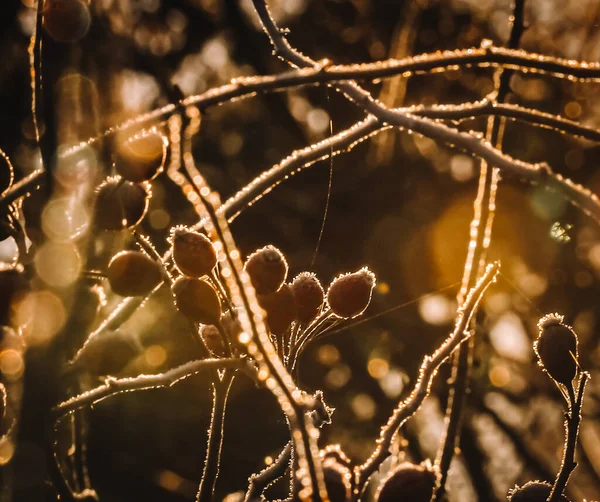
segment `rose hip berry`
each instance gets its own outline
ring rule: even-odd
[[[342,275],[332,281],[327,292],[327,302],[333,313],[342,318],[350,318],[355,317],[363,313],[369,305],[373,289],[376,282],[375,275],[366,266],[356,272]]]
[[[266,322],[271,332],[275,335],[281,335],[287,330],[295,319],[297,314],[297,309],[294,295],[289,285],[283,284],[276,292],[265,295],[257,295],[258,304],[265,310],[267,314]]]
[[[221,336],[218,329],[215,325],[209,324],[211,325],[203,325],[200,330],[200,335],[203,340],[205,344],[212,354],[218,357],[223,357],[225,354],[225,350]]]
[[[145,184],[141,185],[126,181],[124,182],[118,177],[108,179],[98,187],[97,196],[95,204],[95,225],[101,229],[115,231],[137,226],[144,217],[147,211],[151,194],[149,186]]]
[[[434,470],[430,466],[424,465],[416,465],[408,462],[401,464],[392,471],[382,483],[379,488],[376,497],[377,502],[396,502],[400,501],[421,502],[428,502],[430,501],[437,483],[437,476]]]
[[[130,138],[123,143],[118,150],[115,162],[116,170],[123,179],[136,183],[151,180],[163,171],[164,164],[166,159],[167,149],[167,143],[163,136],[157,133],[152,133],[139,137]]]
[[[250,278],[252,284],[258,294],[265,295],[277,291],[285,281],[288,271],[288,265],[284,256],[279,249],[271,245],[265,247],[256,251],[249,256],[244,267]]]
[[[143,296],[149,294],[163,279],[163,269],[158,263],[140,251],[122,251],[113,257],[108,265],[107,276],[113,292],[121,296]]]
[[[307,272],[303,272],[296,277],[291,284],[291,288],[296,300],[297,310],[297,320],[303,324],[307,324],[315,319],[324,301],[324,290],[319,280],[314,273]]]
[[[175,282],[172,287],[176,305],[179,311],[191,321],[195,323],[214,325],[218,323],[221,317],[221,305],[217,294],[213,287],[207,282],[201,279],[185,277],[180,277]]]
[[[217,261],[217,254],[210,239],[203,234],[190,230],[182,228],[177,228],[172,232],[171,239],[174,262],[180,271],[185,275],[198,278],[210,274],[216,265]]]
[[[538,323],[539,335],[533,346],[539,359],[539,363],[550,376],[558,382],[566,385],[570,384],[577,372],[578,344],[577,335],[571,327],[563,323],[564,317],[556,314],[549,314],[540,319]]]

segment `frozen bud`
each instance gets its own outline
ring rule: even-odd
[[[265,295],[277,291],[285,281],[288,271],[288,265],[284,256],[279,249],[271,245],[265,247],[256,251],[249,256],[244,267],[250,278],[252,284],[258,294]]]
[[[217,261],[217,255],[213,245],[209,238],[203,234],[180,227],[174,229],[171,236],[172,254],[175,263],[179,270],[185,275],[192,277],[201,277],[210,274],[216,265]]]
[[[517,487],[509,492],[508,501],[513,502],[546,502],[551,493],[552,487],[549,483],[538,481],[531,481],[521,487]],[[562,494],[557,500],[560,502],[569,502],[569,500]]]
[[[315,319],[324,301],[324,291],[319,280],[315,274],[308,272],[303,272],[294,279],[291,285],[292,291],[295,297],[297,308],[297,320],[303,324],[307,324]]]
[[[214,356],[221,357],[225,355],[225,350],[221,336],[216,326],[212,325],[203,325],[200,330],[200,334],[206,346]]]
[[[135,184],[127,181],[123,182],[120,177],[109,178],[98,187],[95,205],[95,214],[94,221],[96,226],[104,230],[120,230],[137,226],[145,216],[151,195],[149,185],[143,184]]]
[[[540,319],[538,323],[539,335],[534,344],[534,348],[539,360],[539,363],[550,376],[558,382],[566,385],[570,384],[577,372],[578,344],[577,336],[571,327],[563,323],[564,317],[557,314],[548,314]]]
[[[359,271],[342,275],[332,281],[327,292],[327,302],[333,313],[342,318],[350,318],[355,317],[363,313],[369,305],[373,289],[376,282],[375,275],[367,267],[363,267]]]
[[[376,497],[376,502],[396,502],[400,501],[415,502],[430,502],[437,483],[437,475],[435,470],[431,466],[427,464],[416,465],[411,463],[402,463],[392,471],[383,481],[379,487]]]
[[[163,270],[161,265],[142,252],[138,251],[122,251],[113,257],[108,265],[107,276],[113,292],[121,296],[144,296],[150,293],[163,279]]]
[[[117,153],[115,161],[115,166],[118,173],[123,179],[136,183],[151,180],[163,171],[165,161],[167,152],[167,143],[166,138],[157,133],[152,133],[141,136],[128,139],[121,145]]]
[[[297,314],[297,310],[294,295],[289,285],[283,284],[278,291],[265,295],[257,295],[258,304],[266,311],[267,315],[266,322],[271,332],[275,335],[281,335],[287,330],[295,319]]]
[[[179,277],[172,286],[172,290],[178,310],[192,322],[209,325],[214,325],[218,323],[221,317],[221,305],[217,294],[213,287],[207,282],[200,279],[184,277]]]

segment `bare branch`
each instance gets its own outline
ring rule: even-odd
[[[480,168],[478,191],[474,204],[474,212],[470,227],[470,240],[463,272],[462,286],[457,297],[459,305],[463,304],[466,293],[475,286],[484,269],[494,221],[499,175],[497,166],[489,164],[483,159]],[[438,451],[435,462],[439,469],[440,476],[434,499],[440,501],[445,498],[446,484],[451,463],[460,440],[464,410],[466,403],[470,380],[475,341],[474,337],[461,346],[453,360],[451,377],[449,382],[450,390],[446,410],[445,429],[442,442]],[[511,25],[508,47],[514,49],[518,48],[524,29],[524,12],[525,0],[514,0],[513,11],[510,21]],[[495,103],[504,103],[510,90],[512,71],[500,68],[494,73],[494,92],[490,99]],[[502,148],[506,119],[491,116],[487,119],[485,138],[487,142],[498,149]],[[475,322],[471,322],[470,331],[475,334]]]
[[[559,78],[564,78],[574,81],[600,81],[600,64],[595,62],[583,62],[530,53],[519,49],[512,49],[492,46],[490,41],[484,40],[481,48],[472,48],[449,51],[441,51],[431,54],[424,54],[402,59],[391,59],[367,63],[347,65],[333,65],[327,68],[328,75],[336,75],[339,80],[372,80],[390,77],[400,74],[407,76],[423,73],[438,72],[450,69],[456,69],[460,66],[499,67],[516,71],[522,71],[526,70],[530,73],[544,74]]]
[[[384,123],[408,129],[443,143],[463,149],[481,158],[496,168],[534,182],[543,183],[549,188],[560,191],[565,197],[591,217],[600,223],[600,202],[592,192],[552,172],[547,164],[530,164],[515,160],[501,152],[472,134],[464,133],[428,119],[409,114],[401,109],[393,110],[384,106],[354,82],[336,83],[336,88],[345,94],[347,98]],[[292,65],[302,68],[314,66],[316,63],[293,48],[284,37],[272,18],[264,0],[253,0],[254,6],[277,54]]]
[[[491,116],[504,117],[519,120],[536,126],[569,134],[596,142],[600,141],[600,131],[565,118],[514,104],[497,103],[488,99],[477,102],[454,105],[435,105],[427,107],[420,105],[407,109],[407,112],[423,117],[446,120],[460,121],[483,116]]]
[[[472,313],[479,303],[484,292],[496,278],[499,272],[499,264],[496,263],[488,266],[485,273],[470,292],[464,303],[459,309],[454,331],[450,335],[434,353],[424,358],[419,373],[419,377],[411,393],[396,409],[384,427],[382,427],[375,451],[363,465],[355,468],[355,478],[356,482],[353,500],[358,500],[369,478],[389,455],[389,449],[394,436],[398,430],[418,409],[430,391],[431,385],[439,367],[468,336],[466,332]]]
[[[96,388],[73,397],[55,406],[53,410],[54,417],[57,419],[82,407],[87,406],[120,393],[157,388],[164,388],[172,386],[181,381],[202,371],[230,368],[244,369],[248,364],[248,360],[241,358],[233,358],[229,359],[211,359],[197,360],[189,362],[160,374],[144,375],[128,378],[117,379],[113,377],[107,377],[104,384]]]

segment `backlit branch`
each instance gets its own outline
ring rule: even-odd
[[[381,430],[376,449],[367,461],[361,466],[355,468],[355,480],[356,484],[353,496],[355,501],[359,499],[369,478],[389,455],[389,449],[394,437],[398,430],[419,408],[423,401],[429,394],[432,383],[440,365],[445,361],[459,345],[467,339],[467,330],[472,313],[479,303],[484,292],[496,278],[499,272],[499,263],[488,266],[485,273],[468,295],[463,305],[459,310],[454,330],[439,348],[431,355],[424,358],[419,373],[419,377],[411,393],[395,410],[385,426]]]
[[[160,374],[142,375],[130,378],[117,379],[113,377],[107,377],[104,384],[91,390],[71,398],[57,405],[53,410],[54,414],[57,419],[82,407],[91,405],[97,402],[120,393],[157,388],[166,388],[202,371],[230,368],[244,369],[249,364],[247,360],[242,358],[232,358],[230,359],[211,359],[197,360],[189,362]]]

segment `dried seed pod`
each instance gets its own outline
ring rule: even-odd
[[[66,43],[70,42],[74,42],[83,38],[89,29],[91,22],[91,16],[88,4],[82,0],[51,0],[47,2],[43,12],[43,25],[48,34],[57,41]]]
[[[271,332],[275,335],[281,335],[287,330],[295,319],[297,314],[297,310],[294,295],[289,285],[283,284],[276,292],[265,295],[257,295],[258,304],[267,312],[266,322]]]
[[[396,502],[400,501],[413,502],[429,502],[432,496],[437,483],[437,475],[434,469],[426,463],[419,465],[406,462],[401,464],[392,471],[383,481],[379,487],[376,497],[376,502]]]
[[[366,266],[355,272],[342,275],[332,281],[327,292],[327,302],[333,313],[342,318],[350,318],[355,317],[363,313],[369,305],[373,289],[376,282],[375,275]]]
[[[216,265],[217,261],[217,254],[213,245],[209,238],[203,234],[180,227],[173,229],[170,240],[172,245],[172,255],[175,263],[179,270],[185,275],[192,277],[201,277],[210,274]]]
[[[151,180],[163,171],[164,165],[166,159],[168,142],[165,137],[155,132],[131,138],[120,144],[115,161],[115,166],[118,173],[123,179],[136,183]]]
[[[296,277],[291,284],[291,288],[296,300],[297,310],[297,320],[303,324],[307,324],[315,319],[324,301],[324,290],[317,276],[313,273],[307,272],[303,272]]]
[[[546,502],[546,501],[550,495],[552,489],[552,485],[548,483],[539,481],[531,481],[520,487],[516,487],[509,492],[508,501],[513,502]],[[570,502],[563,494],[557,499],[561,502]]]
[[[120,177],[113,177],[108,179],[98,187],[96,200],[94,221],[96,226],[105,230],[120,230],[137,226],[143,219],[147,211],[151,194],[149,186],[145,184],[139,185],[127,181],[123,182]]]
[[[163,269],[159,264],[140,251],[122,251],[113,257],[108,265],[107,276],[113,292],[121,296],[141,296],[149,294],[163,279]]]
[[[538,323],[539,335],[534,344],[534,348],[539,360],[539,363],[544,369],[553,379],[562,384],[569,385],[577,373],[578,345],[577,335],[571,327],[563,323],[563,316],[556,314],[550,314],[541,318]]]
[[[172,287],[176,305],[179,311],[187,317],[191,322],[209,325],[213,325],[219,322],[221,315],[221,305],[217,294],[213,287],[207,282],[200,279],[184,277],[180,277],[175,282]]]
[[[221,336],[216,326],[211,324],[212,325],[202,325],[199,333],[203,340],[205,344],[212,354],[217,357],[223,357],[225,354],[225,350]]]
[[[284,256],[279,249],[271,245],[269,245],[256,251],[249,256],[244,267],[250,278],[252,284],[258,294],[265,295],[277,291],[285,281],[288,271],[288,265]]]

